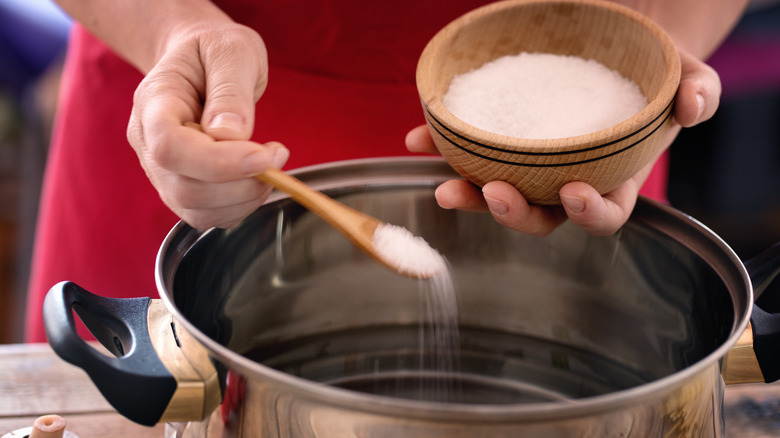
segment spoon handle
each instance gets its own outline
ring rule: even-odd
[[[310,187],[295,177],[275,168],[271,168],[253,177],[258,180],[290,195],[292,199],[318,216],[342,234],[356,246],[377,261],[395,270],[398,268],[379,255],[374,247],[373,238],[375,230],[384,223],[376,218],[349,207]],[[194,122],[184,122],[184,125],[202,132],[201,126]]]
[[[374,231],[382,222],[378,219],[351,208],[310,187],[298,179],[278,169],[270,168],[255,176],[256,179],[290,195],[292,199],[317,215],[342,233],[355,244],[370,253],[374,252],[372,238]]]

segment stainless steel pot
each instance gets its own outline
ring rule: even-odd
[[[641,198],[629,222],[614,236],[597,238],[566,224],[544,239],[521,235],[496,224],[489,215],[440,209],[433,198],[434,187],[455,174],[440,159],[364,159],[312,167],[296,172],[298,177],[344,203],[419,234],[447,257],[454,270],[460,338],[449,374],[438,369],[428,336],[437,330],[426,311],[426,291],[415,282],[376,265],[320,220],[278,192],[236,229],[198,231],[181,222],[172,230],[159,251],[156,270],[160,299],[116,300],[95,296],[72,283],[62,282],[49,291],[43,310],[49,343],[62,358],[84,368],[117,411],[142,424],[170,422],[170,436],[249,437],[694,437],[723,437],[722,395],[724,382],[773,380],[780,371],[773,339],[772,314],[763,312],[752,328],[753,286],[745,266],[725,243],[697,221],[669,207]],[[780,270],[780,246],[774,246],[755,263],[752,283],[761,292]],[[118,357],[102,355],[75,334],[74,310],[96,337]]]

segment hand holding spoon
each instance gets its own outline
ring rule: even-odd
[[[421,238],[414,235],[404,228],[386,223],[374,217],[351,208],[310,187],[298,179],[278,169],[270,168],[254,177],[254,178],[290,195],[292,199],[324,220],[350,240],[355,246],[381,264],[403,275],[423,279],[430,277],[446,267],[446,263],[441,255]],[[188,122],[184,124],[199,130],[200,126],[194,123]]]

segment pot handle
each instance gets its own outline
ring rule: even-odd
[[[765,382],[769,383],[780,380],[780,321],[780,286],[770,290],[770,286],[780,271],[780,241],[754,258],[745,263],[753,284],[755,300],[750,320],[753,334],[753,348]]]
[[[780,286],[776,291],[764,294],[780,272],[780,241],[753,258],[749,260],[744,264],[747,269],[753,284],[755,301],[761,308],[768,312],[775,313],[780,313]]]
[[[142,425],[151,426],[159,422],[201,420],[220,404],[221,394],[216,371],[204,348],[179,326],[173,320],[160,301],[147,298],[106,298],[91,293],[72,282],[60,282],[51,289],[44,300],[43,311],[44,327],[50,346],[60,358],[83,369],[106,399],[120,414]],[[96,350],[78,335],[73,314],[74,311],[99,342],[116,357],[111,357]]]
[[[780,380],[780,312],[780,284],[773,283],[780,272],[780,241],[747,262],[744,262],[753,285],[755,301],[752,308],[749,326],[726,356],[723,363],[722,372],[726,383],[741,383],[764,382],[769,383]],[[776,286],[771,291],[770,286]]]

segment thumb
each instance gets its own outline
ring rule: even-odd
[[[250,140],[254,127],[255,104],[262,94],[267,83],[267,56],[261,39],[256,35],[256,40],[241,38],[222,40],[212,45],[207,42],[202,43],[202,59],[206,81],[204,108],[201,122],[204,131],[217,140]]]
[[[680,52],[682,72],[681,79],[676,98],[674,116],[677,122],[684,127],[690,127],[710,119],[718,109],[722,88],[719,75],[713,68],[686,52],[681,50]]]

